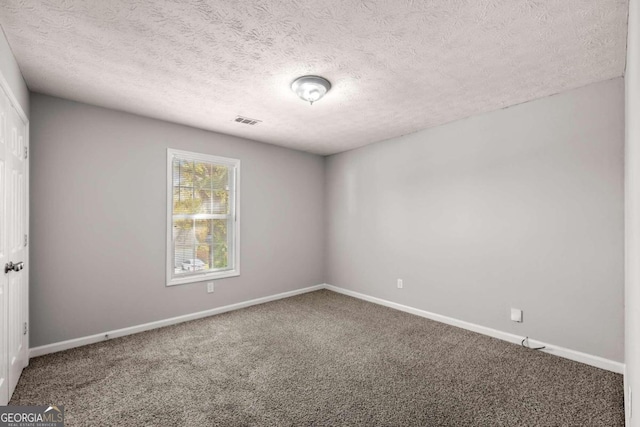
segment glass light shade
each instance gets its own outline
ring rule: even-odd
[[[295,80],[292,84],[291,88],[300,98],[312,104],[322,98],[331,88],[331,83],[327,80],[318,76],[304,76]]]

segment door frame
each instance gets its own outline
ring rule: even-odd
[[[26,285],[25,300],[25,314],[27,325],[27,332],[24,337],[27,355],[24,368],[29,365],[30,341],[30,331],[31,327],[30,322],[29,304],[30,282],[30,242],[31,238],[30,231],[30,160],[31,156],[30,139],[30,121],[1,70],[0,72],[0,88],[2,88],[8,97],[11,103],[16,110],[20,118],[24,123],[26,128],[25,135],[25,146],[27,149],[27,154],[25,167],[26,205],[25,211],[26,217],[25,231],[27,235],[27,244],[25,254],[25,267],[22,271]]]

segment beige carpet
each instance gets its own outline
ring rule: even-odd
[[[33,359],[20,380],[11,405],[64,404],[68,426],[503,426],[623,426],[623,376],[410,315],[324,290],[241,310]]]

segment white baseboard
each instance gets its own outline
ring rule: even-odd
[[[305,293],[316,291],[325,288],[325,284],[320,284],[314,286],[273,295],[203,311],[171,318],[120,329],[105,332],[89,336],[69,340],[50,344],[29,349],[29,357],[36,357],[69,349],[99,342],[115,338],[172,325],[244,308],[294,296]]]
[[[402,311],[433,320],[513,343],[520,344],[524,337],[449,317],[389,301],[331,285],[325,283],[325,288],[332,291]],[[545,347],[544,352],[572,360],[617,373],[624,373],[625,364],[600,357],[561,347],[535,340],[529,338],[529,343],[531,347]]]
[[[342,288],[327,284],[320,284],[314,286],[282,293],[194,313],[107,332],[32,348],[29,351],[29,357],[35,357],[111,339],[206,317],[310,292],[325,289],[398,310],[489,336],[516,344],[520,344],[523,337],[483,326],[445,316],[382,299]],[[545,346],[544,352],[618,373],[624,373],[625,364],[619,362],[534,340],[529,338],[529,344],[533,347]]]

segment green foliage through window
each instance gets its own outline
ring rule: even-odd
[[[229,232],[232,228],[231,181],[233,170],[232,166],[174,157],[172,167],[173,199],[173,216],[174,270],[176,275],[185,274],[196,271],[221,270],[229,268]]]

